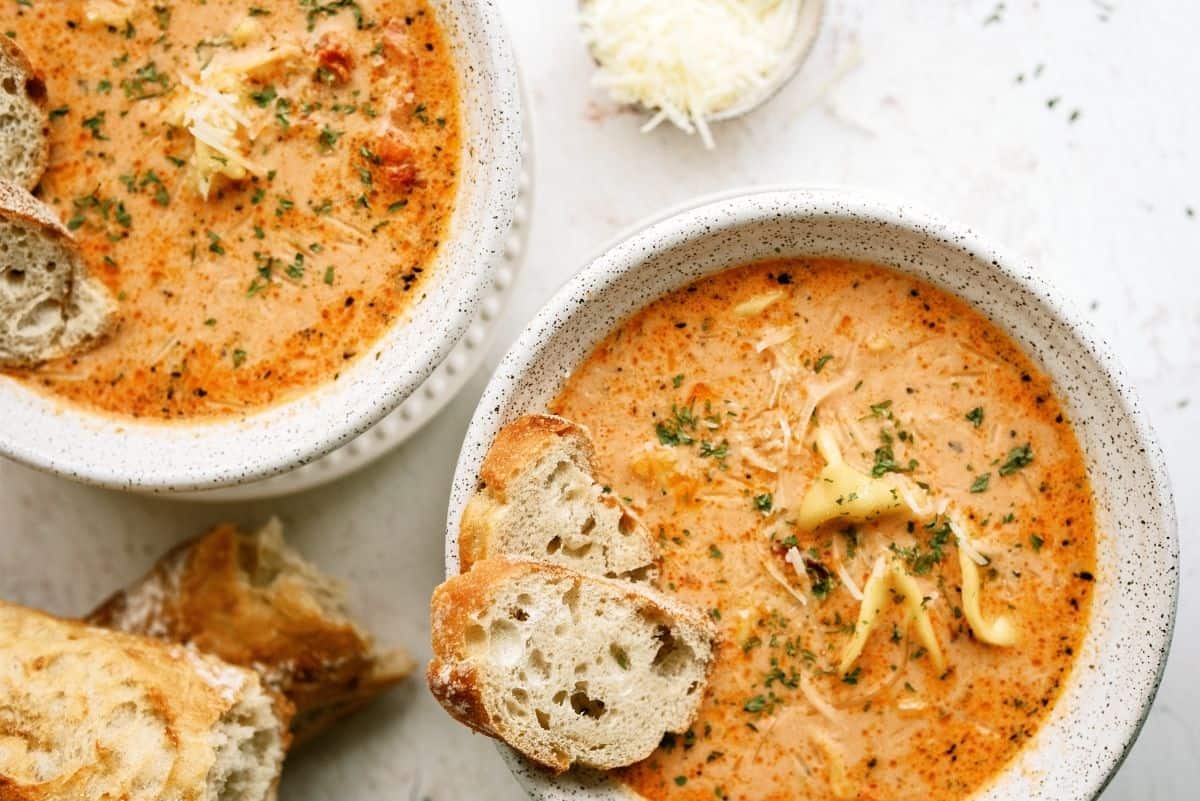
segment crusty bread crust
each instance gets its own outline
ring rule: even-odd
[[[507,583],[538,572],[548,578],[592,582],[606,589],[614,596],[657,618],[677,621],[704,632],[710,645],[717,639],[716,629],[704,614],[642,585],[622,580],[585,575],[564,567],[543,562],[498,557],[480,561],[470,572],[450,578],[434,591],[431,606],[431,621],[433,657],[427,669],[427,680],[432,693],[452,717],[482,734],[501,740],[522,751],[533,761],[555,772],[562,772],[577,764],[606,769],[620,765],[597,765],[561,752],[554,760],[529,752],[507,728],[504,720],[491,713],[481,673],[480,657],[469,652],[469,631],[492,605],[498,589]],[[690,719],[675,727],[667,724],[670,731],[682,731],[691,723]],[[705,669],[705,679],[713,664],[709,654]],[[702,686],[695,693],[696,704],[703,693]],[[658,743],[655,737],[649,748]]]
[[[509,486],[525,471],[552,450],[566,444],[568,448],[578,452],[595,482],[604,483],[595,473],[595,448],[589,431],[584,426],[558,416],[535,414],[521,417],[500,429],[480,468],[480,478],[477,490],[465,506],[459,528],[459,559],[461,572],[469,571],[475,563],[496,556],[542,558],[534,554],[505,554],[495,544],[500,511],[509,501]],[[658,550],[653,538],[641,525],[633,522],[631,536],[640,538],[644,550],[652,555],[650,560],[656,563]],[[631,521],[635,520],[633,514],[619,499],[615,493],[601,495],[598,502],[615,510]]]
[[[204,801],[218,757],[222,725],[238,704],[252,695],[265,702],[257,674],[181,647],[60,619],[0,601],[0,744],[0,799],[7,801],[62,801],[105,798],[136,800]],[[268,761],[260,766],[277,780],[286,743],[286,719],[291,706],[276,697],[275,744],[258,743]],[[257,801],[270,797],[274,788],[267,787]]]
[[[33,190],[41,180],[49,161],[49,114],[47,89],[43,77],[16,42],[7,36],[0,35],[0,62],[6,62],[24,78],[21,90],[32,106],[40,115],[41,138],[35,150],[35,162],[34,167],[24,184],[26,189]]]
[[[26,190],[14,183],[0,179],[0,217],[22,221],[38,228],[46,235],[61,240],[74,241],[69,232],[63,225],[54,210],[36,198]]]
[[[170,551],[136,584],[115,594],[88,616],[89,623],[194,646],[229,662],[258,670],[266,684],[286,696],[297,707],[292,726],[297,744],[303,743],[407,677],[416,665],[400,650],[377,652],[372,637],[345,615],[341,588],[284,545],[280,523],[274,520],[256,534],[246,534],[227,523]]]

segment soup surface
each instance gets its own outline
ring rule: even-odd
[[[1079,649],[1090,611],[1095,554],[1093,501],[1080,448],[1047,380],[1005,334],[958,299],[893,271],[844,261],[816,260],[758,264],[721,273],[658,300],[615,330],[571,377],[551,411],[590,426],[602,470],[658,536],[663,553],[663,587],[708,611],[722,631],[717,660],[699,719],[685,735],[668,737],[650,759],[623,772],[622,779],[648,799],[940,801],[967,797],[1013,758],[1051,709]]]
[[[419,299],[454,204],[460,138],[456,76],[446,40],[425,0],[35,0],[9,1],[0,20],[46,77],[51,105],[51,163],[38,191],[75,233],[90,269],[110,286],[118,298],[122,323],[117,334],[94,351],[14,374],[56,395],[119,415],[170,419],[246,413],[335,378]]]

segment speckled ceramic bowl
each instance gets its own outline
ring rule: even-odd
[[[0,453],[35,467],[83,481],[118,488],[162,492],[219,487],[249,482],[302,465],[346,442],[370,427],[412,393],[444,358],[466,330],[489,283],[511,223],[520,176],[521,106],[515,61],[493,0],[432,0],[453,49],[460,83],[464,134],[458,204],[423,300],[334,383],[322,386],[290,402],[240,419],[192,424],[149,423],[98,416],[44,397],[9,379],[0,378]]]
[[[524,413],[542,411],[575,367],[618,322],[661,295],[708,274],[749,261],[784,256],[840,256],[880,263],[930,282],[967,300],[1021,343],[1056,383],[1059,396],[1069,409],[1087,459],[1097,497],[1100,538],[1094,616],[1082,653],[1061,699],[1039,732],[1008,768],[974,797],[993,801],[1093,799],[1111,778],[1135,739],[1154,697],[1170,645],[1176,603],[1178,552],[1173,504],[1163,460],[1127,379],[1108,348],[1031,267],[999,253],[968,230],[948,225],[912,209],[842,191],[772,191],[729,197],[681,212],[639,230],[592,261],[542,309],[507,355],[488,386],[468,432],[454,479],[447,539],[447,572],[457,573],[457,526],[465,501],[476,484],[479,465],[500,424]],[[534,798],[556,801],[629,798],[629,792],[595,777],[548,777],[505,748],[505,758]]]

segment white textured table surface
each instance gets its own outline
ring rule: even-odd
[[[354,602],[380,636],[428,657],[427,602],[441,571],[446,498],[458,446],[489,369],[540,304],[605,241],[645,216],[704,193],[766,183],[837,184],[883,190],[968,224],[1037,265],[1092,317],[1117,350],[1136,383],[1168,457],[1179,501],[1183,584],[1174,650],[1163,686],[1142,738],[1104,800],[1154,801],[1195,798],[1200,782],[1200,664],[1200,551],[1190,546],[1200,522],[1200,201],[1199,6],[1164,0],[1107,3],[1095,0],[927,3],[830,0],[826,24],[805,70],[777,99],[747,119],[716,128],[719,149],[709,154],[694,140],[665,130],[643,138],[636,117],[618,111],[587,85],[592,69],[573,28],[574,0],[502,0],[530,89],[538,164],[530,260],[487,366],[439,418],[403,448],[359,474],[299,498],[225,507],[186,505],[81,487],[0,461],[0,596],[69,614],[84,612],[119,580],[133,579],[167,546],[224,518],[251,525],[276,512],[288,523],[290,539],[324,568],[355,581]],[[284,799],[517,800],[523,797],[488,742],[451,723],[416,680],[317,746],[294,756],[284,787]]]

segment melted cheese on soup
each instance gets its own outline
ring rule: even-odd
[[[420,298],[453,207],[460,145],[456,80],[446,40],[425,0],[34,0],[4,4],[3,23],[47,79],[51,108],[51,164],[39,191],[75,233],[91,271],[111,286],[119,301],[122,326],[113,338],[90,353],[14,374],[57,396],[120,415],[167,418],[240,414],[286,399],[331,379],[368,348]]]
[[[1048,381],[1007,336],[957,298],[889,270],[850,262],[819,260],[759,264],[724,272],[662,298],[614,330],[571,377],[551,411],[588,425],[596,439],[600,466],[658,536],[663,552],[663,587],[708,611],[723,633],[715,669],[698,720],[684,735],[668,737],[650,759],[621,773],[622,779],[648,799],[936,801],[965,798],[1004,767],[1039,728],[1072,668],[1087,626],[1095,561],[1093,500],[1080,448]]]

